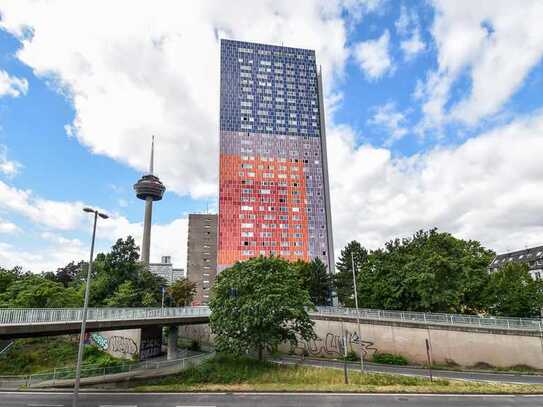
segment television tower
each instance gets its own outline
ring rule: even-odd
[[[145,200],[145,206],[144,227],[141,256],[141,260],[145,265],[149,265],[151,232],[152,216],[152,209],[153,201],[157,201],[161,200],[166,188],[159,179],[158,177],[153,174],[154,149],[154,136],[152,136],[152,142],[151,149],[149,173],[141,178],[134,186],[137,198]]]

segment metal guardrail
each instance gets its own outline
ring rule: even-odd
[[[492,328],[518,330],[543,332],[541,319],[500,317],[437,313],[430,313],[403,311],[395,311],[368,309],[358,309],[358,318],[370,320],[399,321],[454,326]],[[316,307],[316,311],[310,311],[309,315],[330,316],[340,316],[357,318],[357,309],[353,308],[333,307]]]
[[[494,328],[543,332],[541,320],[537,319],[463,315],[459,314],[429,313],[402,311],[395,311],[368,309],[359,309],[360,318],[371,320],[381,320],[415,322],[455,326],[465,326],[487,328]],[[165,308],[89,308],[88,313],[88,321],[125,320],[175,318],[198,316],[207,317],[211,314],[208,307],[202,306],[200,307]],[[31,309],[19,308],[17,309],[0,309],[0,326],[45,323],[81,322],[82,309]],[[331,307],[316,307],[316,311],[309,311],[311,315],[356,317],[357,310],[353,308]]]
[[[208,307],[184,307],[180,308],[88,308],[87,321],[126,320],[171,318],[197,316],[209,316],[210,312]],[[16,308],[14,309],[0,309],[0,325],[17,325],[43,323],[78,322],[82,320],[82,309],[78,308],[46,308],[40,309]]]
[[[135,373],[147,370],[154,370],[166,368],[179,368],[179,371],[194,367],[215,356],[215,352],[207,353],[173,360],[153,361],[147,361],[131,363],[124,363],[117,365],[104,367],[94,366],[83,366],[81,370],[81,378],[98,377],[105,377],[109,375],[134,372]],[[75,378],[75,369],[71,368],[58,368],[53,371],[28,375],[6,376],[0,376],[0,388],[10,388],[29,387],[48,382],[54,385],[56,381],[65,380],[71,380]]]

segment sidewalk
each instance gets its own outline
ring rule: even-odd
[[[210,358],[214,357],[215,353],[204,353],[176,360],[167,360],[153,363],[154,367],[142,367],[124,372],[86,377],[80,379],[81,386],[126,381],[133,379],[137,379],[154,378],[178,373],[184,370],[198,365]],[[29,385],[28,387],[33,389],[56,388],[70,388],[74,386],[75,379],[72,378],[68,379],[64,379],[48,380]]]

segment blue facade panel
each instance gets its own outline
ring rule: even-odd
[[[309,136],[320,136],[320,127],[315,52],[311,50],[274,46],[221,39],[221,86],[220,129],[224,131],[244,131],[268,134],[279,134]]]

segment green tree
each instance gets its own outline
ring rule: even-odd
[[[157,300],[155,296],[148,292],[144,292],[141,298],[141,305],[145,307],[155,307],[159,305]]]
[[[80,291],[73,288],[66,288],[60,283],[52,281],[38,275],[33,275],[17,280],[11,284],[4,293],[0,294],[0,307],[13,307],[46,308],[79,307],[82,305],[82,296]]]
[[[368,252],[358,241],[350,241],[342,251],[336,264],[336,271],[333,282],[337,297],[340,303],[345,306],[350,307],[354,307],[354,293],[352,267],[352,257],[354,257],[355,267],[355,275],[357,275],[361,267],[366,264],[368,257]]]
[[[127,282],[131,282],[131,288],[134,292],[133,300],[130,306],[159,305],[161,297],[161,288],[167,282],[162,278],[153,274],[139,262],[139,250],[132,237],[128,235],[127,239],[118,239],[108,254],[98,254],[93,264],[93,275],[90,304],[94,306],[106,305],[117,301],[117,291],[121,285]],[[76,281],[83,281],[86,274],[86,266],[84,272],[77,276]],[[143,301],[145,297],[145,305]]]
[[[154,274],[147,269],[143,268],[135,282],[136,287],[139,293],[139,305],[144,306],[156,306],[161,303],[162,291],[162,287],[167,286],[167,280]]]
[[[310,298],[314,305],[331,305],[331,290],[332,286],[331,281],[331,276],[327,271],[327,267],[319,258],[315,258],[311,262],[307,262],[300,260],[294,263],[292,266],[296,271],[300,279],[301,286],[309,292]]]
[[[108,298],[105,302],[107,306],[118,307],[130,307],[138,305],[139,294],[136,290],[133,283],[129,280],[127,280],[120,285],[119,285],[117,289],[112,296]]]
[[[447,233],[439,233],[436,228],[429,231],[419,231],[410,238],[393,240],[386,243],[384,248],[372,252],[361,268],[357,280],[360,306],[374,308],[437,312],[475,313],[484,311],[484,300],[481,293],[488,279],[487,267],[494,255],[493,252],[482,247],[479,242],[458,239]]]
[[[514,263],[507,263],[496,272],[490,274],[488,283],[484,291],[484,297],[487,303],[489,313],[493,315],[523,317],[538,317],[543,307],[543,282],[540,280],[534,280],[529,273],[527,264]]]
[[[0,268],[0,294],[6,291],[11,284],[20,279],[24,276],[20,267],[16,267],[11,270]]]
[[[274,351],[281,342],[288,341],[291,345],[296,344],[299,338],[306,340],[314,339],[313,323],[307,314],[306,307],[312,307],[308,292],[301,287],[299,278],[290,263],[275,257],[260,257],[237,263],[219,274],[212,291],[210,306],[211,312],[210,327],[215,336],[217,350],[224,351],[239,355],[251,350],[257,350],[261,360],[263,349]]]
[[[83,261],[76,263],[73,261],[63,267],[57,268],[55,275],[55,280],[61,283],[67,288],[71,283],[75,281],[77,277],[81,270],[85,269],[86,274],[86,268],[88,264]]]
[[[189,281],[188,279],[182,278],[174,282],[168,289],[168,293],[172,300],[175,306],[186,306],[190,305],[196,293],[196,283]]]

